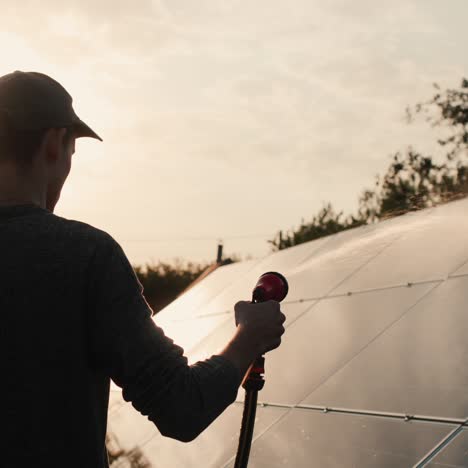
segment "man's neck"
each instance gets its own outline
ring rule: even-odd
[[[44,190],[42,190],[40,184],[27,174],[23,174],[19,173],[18,169],[10,165],[2,165],[0,167],[0,206],[11,206],[18,205],[33,204],[41,207],[45,207],[45,198]]]

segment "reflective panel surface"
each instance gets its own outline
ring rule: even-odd
[[[126,403],[123,399],[122,397],[122,393],[121,389],[112,382],[111,383],[111,388],[109,396],[109,400],[108,411],[109,415],[116,411],[121,406]]]
[[[454,440],[447,446],[429,463],[424,466],[427,468],[466,468],[468,465],[468,430],[464,430],[459,434],[458,434]]]
[[[402,315],[425,294],[431,289],[431,285],[420,285],[409,288],[407,287],[325,299],[318,302],[289,327],[283,337],[282,345],[277,349],[267,354],[265,368],[265,386],[259,395],[259,401],[289,404],[296,404],[348,362],[376,337]]]
[[[468,229],[468,216],[461,216],[461,209],[468,210],[468,200],[464,200],[439,207],[431,212],[424,211],[416,214],[412,217],[402,216],[402,221],[409,221],[400,225],[401,237],[354,275],[338,287],[334,293],[345,293],[358,290],[385,287],[419,281],[444,279],[468,260],[468,242],[466,242],[466,233]],[[385,220],[381,227],[385,229]]]
[[[309,410],[293,409],[254,443],[251,450],[249,468],[267,468],[280,467],[305,468],[409,468],[423,456],[452,430],[454,426],[440,424],[409,422],[393,419],[346,414],[325,413]]]
[[[143,447],[143,452],[148,459],[154,462],[154,468],[178,467],[185,468],[219,468],[229,461],[237,449],[243,409],[242,405],[234,404],[227,408],[223,414],[193,442],[186,444],[158,435]],[[277,408],[258,408],[254,434],[254,438],[263,432],[288,410]]]
[[[233,314],[232,318],[225,322],[217,328],[209,335],[187,353],[189,363],[193,363],[207,358],[221,351],[228,343],[235,333],[235,319]],[[304,302],[306,303],[282,304],[282,310],[286,316],[285,328],[288,329],[290,323],[292,323],[314,304],[314,302]],[[269,369],[270,364],[269,359],[272,353],[268,353],[266,381],[269,382],[269,379],[272,374]],[[241,386],[238,393],[237,401],[244,401],[245,391]],[[268,382],[266,386],[272,386]],[[263,390],[260,398],[263,398]]]
[[[377,255],[384,249],[398,238],[399,233],[392,230],[385,230],[376,225],[362,227],[358,230],[345,231],[331,237],[329,241],[311,255],[309,259],[289,271],[288,276],[290,291],[286,301],[315,298],[325,296],[330,293],[342,282]]]
[[[229,321],[229,322],[233,321],[226,315],[220,315],[218,316],[214,316],[199,318],[191,318],[179,321],[171,321],[167,320],[163,325],[161,325],[157,316],[155,319],[156,324],[164,330],[165,335],[173,339],[175,343],[182,347],[186,352],[196,345],[223,323]]]
[[[468,341],[465,333],[468,328],[468,276],[448,280],[436,287],[387,331],[380,336],[345,366],[303,401],[308,404],[332,407],[349,408],[463,419],[468,415],[468,367],[464,364],[468,356]],[[400,290],[395,288],[392,293],[396,301]],[[375,304],[381,304],[378,299]]]
[[[229,287],[253,267],[259,261],[255,260],[238,262],[220,267],[210,274],[200,282],[192,287],[185,293],[157,314],[157,320],[164,324],[166,320],[178,320],[185,318],[203,315],[204,313],[203,307],[218,294],[224,289]]]
[[[116,438],[121,449],[129,451],[137,447],[141,447],[147,441],[159,433],[155,425],[142,415],[129,403],[124,402],[110,415],[108,423],[108,432]]]
[[[287,272],[292,268],[306,261],[330,241],[331,237],[324,237],[311,242],[305,243],[275,252],[262,259],[255,267],[255,273],[262,274],[269,271]]]
[[[452,273],[451,276],[455,276],[468,275],[468,262],[466,262],[466,263]]]
[[[214,354],[218,353],[225,347],[235,334],[236,330],[235,320],[233,316],[232,316],[215,329],[206,337],[202,340],[187,353],[190,364],[207,358]]]
[[[231,316],[217,328],[203,339],[200,343],[191,349],[187,354],[190,362],[195,362],[199,360],[207,358],[223,349],[234,335],[236,330],[234,311]],[[281,305],[281,309],[286,316],[285,328],[287,328],[309,308],[313,305],[314,302],[303,302],[305,303],[283,304]]]
[[[235,303],[241,300],[251,300],[253,290],[257,282],[261,275],[269,271],[276,271],[282,274],[290,281],[290,270],[308,258],[329,242],[329,238],[318,239],[318,240],[297,246],[274,253],[266,257],[258,263],[241,278],[207,304],[204,309],[205,313],[212,314],[216,314],[225,311],[232,311]],[[291,301],[291,286],[290,291],[285,301]]]

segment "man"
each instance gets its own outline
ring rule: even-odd
[[[84,223],[55,216],[53,212],[70,169],[77,137],[101,138],[75,115],[70,96],[60,84],[44,74],[19,71],[0,77],[0,322],[1,408],[0,467],[53,467],[102,468],[108,466],[105,439],[110,379],[122,388],[123,397],[154,423],[163,435],[183,441],[191,441],[234,401],[239,386],[251,362],[258,356],[279,346],[285,318],[276,301],[261,304],[237,303],[235,309],[237,328],[233,337],[221,353],[189,367],[182,351],[151,319],[153,312],[142,295],[143,289],[121,247],[109,234]]]

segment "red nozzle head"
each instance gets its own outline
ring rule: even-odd
[[[253,302],[262,302],[270,300],[274,300],[280,302],[288,295],[288,283],[284,276],[276,272],[267,272],[262,275],[255,286],[253,293]]]

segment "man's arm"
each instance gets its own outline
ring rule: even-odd
[[[143,289],[120,246],[109,235],[97,250],[90,269],[89,300],[89,331],[92,362],[105,370],[117,385],[121,387],[124,400],[132,402],[133,406],[155,424],[163,435],[183,441],[191,441],[215,419],[235,400],[240,383],[251,362],[260,354],[266,350],[262,339],[257,340],[255,327],[247,326],[242,320],[251,305],[243,302],[235,306],[239,325],[233,338],[221,353],[189,366],[182,348],[174,343],[151,318],[153,312],[142,295]]]

